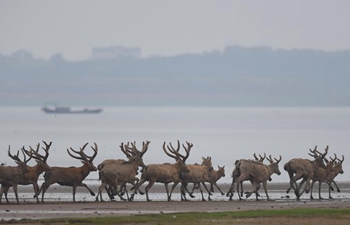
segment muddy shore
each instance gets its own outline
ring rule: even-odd
[[[271,194],[272,201],[268,201],[263,197],[264,193],[262,189],[259,193],[263,196],[260,201],[255,201],[255,197],[239,201],[236,193],[233,201],[229,201],[227,197],[220,197],[220,193],[215,193],[212,197],[213,201],[202,201],[199,197],[186,202],[182,202],[178,200],[168,202],[164,199],[165,195],[163,185],[156,185],[150,192],[150,198],[154,197],[156,193],[160,194],[163,199],[149,202],[146,202],[143,195],[140,200],[130,202],[114,201],[94,202],[95,198],[82,188],[78,188],[77,192],[84,197],[78,197],[76,203],[72,203],[71,197],[72,193],[70,187],[55,186],[48,190],[48,198],[45,198],[45,204],[36,204],[36,200],[31,197],[23,198],[23,196],[32,196],[32,186],[19,187],[20,205],[15,204],[15,200],[10,196],[11,204],[5,204],[4,198],[0,207],[0,216],[3,220],[18,219],[58,218],[63,217],[95,217],[142,214],[172,213],[177,212],[204,212],[239,211],[270,209],[287,209],[299,207],[334,208],[339,208],[350,207],[350,195],[349,191],[350,183],[339,183],[342,195],[337,195],[333,192],[334,199],[328,199],[318,200],[317,188],[314,188],[314,195],[317,200],[310,200],[308,194],[298,201],[291,196],[286,198],[285,190],[289,187],[286,183],[269,184],[268,189]],[[66,194],[68,198],[57,201],[56,197],[62,194]],[[220,184],[224,192],[228,190],[229,184]],[[91,186],[93,190],[97,190],[99,185]],[[321,194],[326,198],[328,193],[325,192]],[[200,196],[200,192],[196,192],[196,196]],[[284,192],[281,196],[275,194]],[[178,193],[176,189],[174,196]]]

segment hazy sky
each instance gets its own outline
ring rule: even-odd
[[[268,46],[274,48],[290,49],[294,48],[301,49],[305,48],[323,50],[350,50],[350,31],[349,27],[350,15],[350,0],[307,0],[283,1],[279,0],[263,1],[253,1],[245,0],[239,1],[203,0],[193,1],[185,0],[167,1],[161,0],[119,1],[62,0],[58,1],[22,0],[0,0],[0,54],[10,54],[20,49],[29,50],[36,57],[43,57],[48,58],[57,53],[62,53],[65,59],[70,60],[86,59],[90,56],[93,47],[123,46],[128,47],[141,47],[143,56],[158,55],[164,55],[168,56],[186,53],[201,53],[206,51],[221,50],[230,45],[251,46]]]

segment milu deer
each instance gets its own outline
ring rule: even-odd
[[[287,190],[287,193],[289,193],[290,189],[293,188],[297,199],[299,200],[301,196],[304,192],[308,193],[310,190],[310,182],[315,172],[320,166],[326,168],[323,161],[324,158],[328,152],[328,145],[325,150],[325,153],[321,154],[316,153],[317,146],[315,146],[314,150],[308,149],[313,154],[308,154],[315,159],[312,161],[307,159],[297,158],[292,159],[284,165],[284,170],[287,171],[290,178],[290,186]],[[305,183],[304,189],[300,192],[301,187]],[[302,178],[302,180],[298,186],[297,181]]]
[[[205,182],[210,180],[210,176],[209,174],[213,169],[211,159],[211,157],[202,157],[202,162],[199,166],[199,164],[188,164],[187,167],[189,171],[190,172],[185,172],[181,174],[181,176],[183,180],[182,184],[181,191],[183,195],[182,199],[186,199],[185,192],[186,189],[187,191],[187,187],[188,183],[192,183],[195,185],[197,185],[201,193],[202,199],[202,201],[206,201],[205,200],[202,189],[201,188],[200,184],[201,182],[207,191],[210,197],[211,193],[204,183]],[[194,191],[192,190],[193,191],[188,194],[192,197],[194,197],[192,193]]]
[[[136,177],[138,169],[138,167],[144,167],[143,159],[142,158],[148,149],[149,141],[145,141],[147,142],[143,142],[143,146],[142,151],[137,150],[135,142],[130,144],[132,145],[131,149],[128,145],[124,146],[130,151],[131,156],[127,162],[116,164],[115,163],[106,165],[101,169],[101,184],[99,188],[99,196],[103,189],[107,187],[107,183],[115,193],[121,198],[119,199],[126,200],[122,196],[121,192],[126,189],[126,183],[134,183],[138,178]],[[120,191],[118,191],[118,184],[120,184]],[[120,147],[123,148],[123,142]],[[124,148],[122,151],[126,151]]]
[[[10,151],[10,145],[8,151],[8,156],[12,159],[17,163],[17,166],[5,166],[1,165],[0,168],[0,182],[1,186],[0,195],[0,205],[1,203],[2,196],[5,190],[8,190],[9,187],[13,187],[17,203],[18,205],[19,203],[18,194],[17,190],[17,186],[19,183],[22,177],[25,173],[29,172],[27,164],[31,158],[26,159],[26,155],[22,150],[24,160],[22,161],[19,157],[19,152],[18,150],[16,155],[12,155]],[[6,196],[6,200],[8,204],[9,202]]]
[[[146,197],[147,201],[150,201],[148,193],[149,189],[157,182],[164,183],[167,195],[167,200],[171,202],[171,196],[173,191],[177,184],[183,181],[180,176],[181,172],[189,171],[186,165],[186,160],[189,156],[191,148],[192,148],[193,144],[187,142],[187,148],[184,144],[182,145],[185,150],[185,154],[183,155],[179,153],[180,147],[180,143],[181,142],[177,141],[177,149],[173,148],[171,142],[166,148],[166,142],[163,143],[163,150],[165,154],[172,158],[176,160],[176,163],[151,164],[147,165],[143,170],[140,180],[134,187],[134,192],[130,198],[132,200],[137,190],[143,183],[147,181],[149,182],[145,188]],[[169,183],[173,183],[172,187],[169,193],[168,186]]]
[[[134,155],[132,150],[128,147],[129,145],[129,141],[124,147],[124,144],[122,142],[120,146],[121,151],[125,154],[128,160],[120,159],[107,159],[100,163],[97,168],[98,168],[99,178],[97,179],[101,180],[101,184],[107,181],[102,177],[101,172],[104,167],[107,167],[113,165],[118,165],[124,163],[131,160],[132,156]],[[113,187],[111,187],[107,182],[105,189],[111,201],[112,200],[114,199],[113,191]],[[100,192],[98,196],[97,194],[96,201],[98,201],[98,197],[100,197],[100,200],[103,201],[102,194],[102,192]],[[132,183],[133,187],[135,184],[133,181]]]
[[[250,161],[254,162],[263,163],[266,157],[266,153],[265,152],[263,157],[259,153],[259,159],[256,155],[256,153],[253,154],[255,160],[248,159],[244,159],[236,160],[235,163],[235,167],[233,171],[231,176],[232,178],[232,182],[228,192],[227,192],[226,196],[230,198],[228,199],[231,201],[233,196],[236,183],[236,179],[240,176],[240,172],[239,167],[236,166],[239,165],[241,161]],[[241,196],[239,197],[243,197],[243,182],[246,180],[242,180],[240,183],[240,193],[237,194]],[[253,186],[253,182],[251,179],[247,179],[247,181],[250,181]]]
[[[271,181],[271,177],[274,173],[278,175],[282,174],[281,173],[279,169],[279,163],[282,159],[281,155],[280,157],[279,155],[279,159],[274,158],[274,161],[271,156],[271,155],[266,159],[268,160],[270,164],[269,165],[265,165],[259,162],[253,163],[248,161],[244,161],[239,165],[238,165],[241,175],[237,179],[237,193],[239,193],[239,181],[243,179],[244,180],[248,178],[249,178],[253,185],[253,191],[249,192],[245,192],[247,198],[253,193],[257,194],[256,195],[256,200],[258,200],[258,195],[259,197],[258,191],[260,187],[260,183],[262,183],[268,201],[269,200],[270,200],[269,196],[267,192],[267,181]]]
[[[325,169],[321,167],[318,168],[314,174],[313,178],[312,179],[310,191],[310,199],[314,199],[312,193],[313,187],[316,182],[320,182],[319,183],[318,189],[319,199],[323,199],[321,196],[321,184],[324,182],[328,184],[329,199],[332,199],[331,194],[331,190],[333,190],[333,187],[331,186],[332,182],[337,187],[337,191],[340,192],[340,190],[336,183],[335,183],[334,179],[338,174],[342,174],[344,172],[342,168],[342,164],[344,160],[344,156],[342,156],[342,160],[338,159],[336,155],[334,153],[335,157],[334,159],[330,157],[331,160],[329,161],[325,159],[325,160],[327,164]]]
[[[88,176],[91,171],[97,171],[97,168],[94,166],[93,161],[96,156],[98,152],[98,147],[96,143],[91,147],[94,153],[91,157],[85,154],[84,150],[88,143],[87,143],[82,147],[81,146],[80,151],[77,151],[72,148],[67,148],[67,152],[72,158],[80,160],[84,165],[80,167],[53,167],[44,174],[45,181],[42,185],[40,189],[38,195],[42,190],[42,202],[44,202],[44,195],[49,186],[55,183],[65,186],[71,186],[73,189],[73,202],[75,202],[75,197],[76,189],[79,185],[88,189],[91,195],[95,196],[94,192],[84,183],[82,181]]]
[[[40,143],[37,144],[37,147],[35,151],[30,145],[30,151],[26,150],[24,146],[23,145],[22,150],[30,157],[31,157],[36,160],[37,164],[34,166],[27,166],[28,170],[28,172],[23,174],[18,184],[21,185],[26,185],[33,184],[34,194],[37,195],[39,191],[38,179],[40,174],[50,169],[49,165],[47,163],[47,159],[49,155],[49,150],[52,144],[52,142],[49,143],[49,144],[44,141],[43,142],[46,148],[42,147],[43,151],[44,150],[45,154],[43,155],[39,153]],[[7,195],[9,188],[10,187],[6,187],[4,191],[5,197],[8,202]],[[38,196],[36,197],[37,203],[39,203],[39,199]]]
[[[217,182],[221,177],[225,177],[225,166],[222,167],[218,166],[218,170],[213,170],[209,172],[209,180],[205,181],[209,183],[210,183],[210,192],[214,193],[214,186],[220,191],[221,195],[225,195],[225,194],[220,188],[217,184]],[[201,184],[195,184],[192,189],[191,194],[192,194],[194,189],[199,188],[199,185]],[[210,195],[208,195],[208,200],[211,200]],[[203,185],[203,182],[202,183]]]

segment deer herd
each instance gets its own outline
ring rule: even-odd
[[[0,197],[0,203],[4,193],[7,204],[9,202],[7,194],[10,187],[12,187],[18,204],[19,204],[17,185],[33,185],[34,193],[37,203],[44,202],[44,195],[51,185],[56,183],[63,186],[69,186],[73,188],[73,202],[75,202],[75,194],[78,186],[84,187],[95,197],[95,193],[82,181],[92,172],[97,171],[101,182],[96,197],[96,201],[103,201],[102,194],[104,190],[112,201],[117,195],[121,200],[133,201],[135,194],[146,194],[146,201],[150,201],[149,192],[155,182],[164,184],[167,197],[167,201],[171,201],[172,194],[176,186],[180,184],[180,192],[181,200],[187,200],[186,194],[193,198],[194,189],[200,189],[202,201],[205,201],[202,186],[207,193],[210,201],[215,186],[224,196],[225,194],[216,183],[220,178],[225,176],[225,166],[220,167],[216,170],[212,167],[211,157],[202,157],[201,164],[187,164],[186,161],[194,144],[187,142],[181,145],[179,141],[175,144],[164,142],[162,147],[165,154],[174,160],[174,163],[151,164],[144,165],[143,156],[147,152],[150,141],[142,142],[142,150],[138,150],[136,142],[120,143],[120,149],[127,159],[106,159],[96,167],[93,162],[98,153],[98,147],[96,143],[91,147],[93,153],[90,157],[84,152],[89,143],[84,144],[78,151],[68,147],[67,152],[70,157],[81,161],[83,165],[79,167],[68,167],[48,166],[47,161],[52,143],[43,142],[42,152],[39,142],[34,150],[31,146],[27,150],[24,146],[13,155],[9,145],[8,152],[9,157],[15,161],[17,166],[0,165],[0,182],[1,186]],[[342,164],[345,160],[343,155],[340,160],[335,153],[333,157],[326,158],[329,150],[328,145],[323,152],[319,152],[316,147],[308,153],[314,159],[295,158],[288,161],[283,167],[290,177],[288,194],[292,188],[297,200],[305,193],[310,193],[310,198],[313,199],[312,190],[315,183],[319,181],[318,192],[321,200],[321,184],[326,182],[330,198],[335,186],[339,193],[339,188],[335,180],[336,175],[343,173]],[[232,201],[235,189],[241,201],[243,194],[243,181],[249,181],[252,185],[252,190],[245,192],[246,199],[254,193],[258,201],[260,184],[263,186],[267,200],[270,200],[267,190],[267,181],[271,181],[274,174],[281,175],[279,164],[283,157],[273,158],[265,154],[258,157],[254,154],[254,159],[240,159],[235,161],[235,167],[232,173],[232,183],[226,195]],[[43,173],[44,181],[39,189],[38,178]],[[29,161],[34,159],[37,165],[31,166],[27,165]],[[143,192],[140,187],[147,182]],[[188,184],[193,184],[190,192]],[[263,162],[267,159],[267,165]],[[38,199],[41,193],[41,201]]]

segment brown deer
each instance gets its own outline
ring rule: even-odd
[[[103,168],[112,165],[117,165],[128,162],[126,161],[128,160],[120,159],[106,159],[98,165],[99,177],[98,180],[101,180],[101,184],[102,183],[108,182],[102,177],[101,172]],[[120,146],[122,152],[125,154],[129,161],[132,158],[133,154],[132,149],[131,151],[129,147],[128,149],[129,143],[129,141],[124,147],[122,142]],[[112,200],[114,199],[113,191],[113,187],[110,186],[110,184],[106,183],[106,185],[105,189],[111,201]],[[102,192],[100,192],[98,196],[97,194],[96,201],[98,201],[98,197],[100,196],[100,200],[103,201],[102,196]],[[135,183],[132,183],[132,185],[135,185]]]
[[[340,192],[340,190],[334,179],[338,174],[343,174],[344,170],[343,172],[342,164],[344,160],[344,156],[342,156],[342,160],[338,159],[336,153],[335,155],[334,153],[335,157],[334,159],[330,157],[331,160],[327,163],[326,169],[319,167],[316,172],[312,180],[310,194],[310,198],[313,199],[312,193],[312,189],[315,182],[319,181],[319,199],[322,199],[321,194],[321,183],[325,181],[328,185],[329,199],[332,199],[331,192],[332,189],[333,191],[333,187],[331,186],[332,182],[336,187],[338,192]]]
[[[185,194],[185,190],[187,190],[187,187],[188,183],[193,183],[195,187],[195,185],[197,185],[201,193],[202,199],[202,201],[206,201],[205,200],[202,189],[201,188],[200,184],[201,182],[207,191],[210,197],[211,193],[204,183],[205,182],[210,180],[210,176],[209,174],[213,169],[211,160],[211,156],[206,158],[202,157],[202,164],[191,164],[187,165],[189,172],[185,172],[181,174],[181,176],[183,180],[182,184],[182,188],[183,198],[186,199]],[[194,191],[192,190],[193,191],[188,194],[192,197],[194,197],[192,192]]]
[[[221,195],[225,195],[224,191],[223,193],[222,191],[217,184],[217,182],[221,177],[225,177],[225,166],[222,167],[218,166],[218,170],[212,170],[209,174],[210,181],[209,182],[211,185],[210,191],[213,192],[214,192],[214,186],[220,191]]]
[[[209,182],[210,184],[210,192],[214,193],[214,186],[220,191],[221,195],[226,195],[222,191],[217,184],[217,182],[221,177],[225,177],[225,166],[222,167],[218,166],[218,170],[214,170],[214,168],[209,174],[209,180],[205,182]],[[191,194],[192,194],[194,189],[199,188],[199,185],[201,184],[195,184],[192,189]],[[208,195],[208,200],[211,200],[210,195]],[[202,183],[203,185],[203,182]]]
[[[254,188],[252,192],[245,192],[247,198],[253,193],[257,194],[256,195],[256,200],[258,200],[258,195],[259,197],[258,191],[260,187],[260,183],[262,183],[268,201],[270,199],[267,192],[267,181],[271,181],[271,175],[275,173],[278,175],[282,174],[281,173],[278,165],[282,158],[283,157],[279,156],[279,159],[274,158],[274,161],[271,156],[271,155],[267,159],[270,163],[269,165],[265,165],[259,162],[243,161],[240,163],[239,168],[241,175],[237,179],[237,193],[239,193],[239,189],[238,189],[240,184],[239,181],[243,179],[244,180],[248,178],[252,183]]]
[[[18,150],[16,155],[12,155],[10,151],[10,145],[8,151],[8,156],[12,159],[17,163],[17,167],[11,166],[0,166],[0,182],[1,186],[0,195],[0,205],[1,203],[2,196],[5,190],[8,190],[9,187],[13,187],[17,203],[18,205],[19,203],[18,194],[17,190],[17,186],[19,183],[22,177],[25,173],[29,172],[27,164],[31,158],[30,156],[27,160],[25,154],[22,150],[24,160],[22,161],[19,157],[19,152]],[[8,204],[9,202],[6,196],[6,200]]]
[[[176,163],[172,164],[168,163],[158,164],[150,164],[146,166],[143,170],[140,181],[136,184],[134,188],[134,192],[130,198],[132,200],[137,190],[144,182],[149,181],[148,185],[145,188],[146,197],[147,201],[150,201],[148,194],[149,189],[157,182],[164,183],[167,195],[167,200],[171,202],[171,196],[173,191],[177,184],[183,181],[180,175],[181,172],[186,171],[188,172],[188,169],[186,165],[186,160],[189,156],[190,150],[194,144],[187,142],[187,148],[184,144],[182,145],[185,150],[186,154],[185,155],[179,154],[180,147],[180,143],[181,142],[177,141],[177,147],[175,150],[170,142],[166,149],[166,142],[163,143],[163,150],[165,154],[172,158],[176,160]],[[173,183],[172,187],[169,193],[168,186],[169,183]]]
[[[38,195],[42,190],[42,202],[44,202],[44,195],[49,186],[57,182],[60,185],[73,187],[73,202],[75,202],[75,198],[76,188],[80,186],[87,188],[90,192],[91,195],[95,196],[94,192],[84,183],[82,181],[88,176],[91,171],[97,171],[97,168],[93,165],[93,161],[96,156],[98,152],[98,147],[96,143],[94,143],[94,148],[92,145],[91,147],[94,153],[91,157],[85,154],[84,150],[88,143],[87,143],[78,151],[74,150],[73,148],[67,149],[68,154],[73,158],[80,160],[84,165],[80,167],[53,167],[44,174],[45,181],[42,185],[40,189]]]
[[[18,184],[21,185],[27,185],[32,184],[33,186],[35,195],[36,195],[38,194],[39,190],[38,182],[38,178],[40,174],[50,169],[50,168],[46,161],[49,155],[49,150],[51,146],[52,142],[49,143],[49,144],[44,141],[42,142],[44,143],[46,148],[42,147],[43,151],[44,149],[45,155],[43,155],[39,153],[40,143],[37,144],[37,148],[34,151],[30,145],[30,151],[26,150],[24,146],[22,147],[22,151],[24,151],[29,157],[31,156],[35,159],[37,163],[35,166],[31,167],[32,166],[27,166],[28,170],[28,172],[24,174],[23,175],[20,180]],[[8,202],[7,196],[7,192],[8,194],[9,187],[6,187],[4,191],[5,197]],[[37,203],[39,203],[39,199],[38,196],[35,198],[37,199]]]
[[[287,193],[289,193],[290,189],[293,188],[297,199],[299,200],[301,195],[305,192],[308,193],[310,190],[310,183],[311,179],[314,175],[315,171],[320,167],[326,168],[323,161],[324,158],[328,152],[328,145],[325,150],[325,153],[321,154],[317,154],[316,150],[318,146],[315,146],[314,150],[309,149],[312,154],[308,154],[315,159],[312,161],[307,159],[297,158],[292,159],[284,165],[284,170],[287,171],[290,178],[290,186],[287,190]],[[304,189],[300,192],[301,187],[305,183]],[[298,186],[297,181],[302,178],[302,180]]]
[[[101,185],[99,188],[99,196],[103,189],[107,187],[107,183],[121,199],[125,200],[120,193],[124,190],[126,190],[126,183],[134,183],[138,178],[136,177],[138,169],[138,167],[144,167],[143,159],[142,158],[148,149],[149,141],[145,141],[147,142],[143,142],[143,146],[142,151],[137,150],[135,142],[130,144],[133,146],[130,148],[127,144],[124,148],[131,149],[130,153],[132,155],[129,159],[129,161],[117,164],[113,163],[114,164],[105,165],[101,170]],[[121,189],[122,190],[118,191],[118,184],[120,184]],[[123,142],[121,145],[122,151],[124,150],[123,147]]]
[[[232,182],[228,192],[227,192],[226,196],[229,197],[229,200],[233,200],[232,199],[234,192],[236,180],[240,175],[239,167],[236,166],[242,161],[246,161],[246,160],[254,162],[263,163],[266,157],[266,153],[265,152],[263,157],[259,153],[259,159],[256,155],[256,153],[253,154],[253,155],[255,159],[255,160],[248,159],[244,159],[236,160],[235,163],[235,167],[233,171],[231,176],[232,178]],[[239,197],[243,197],[243,184],[244,180],[242,180],[240,184],[240,193],[237,194],[241,196]],[[250,179],[248,179],[251,183],[253,186],[253,181]]]

